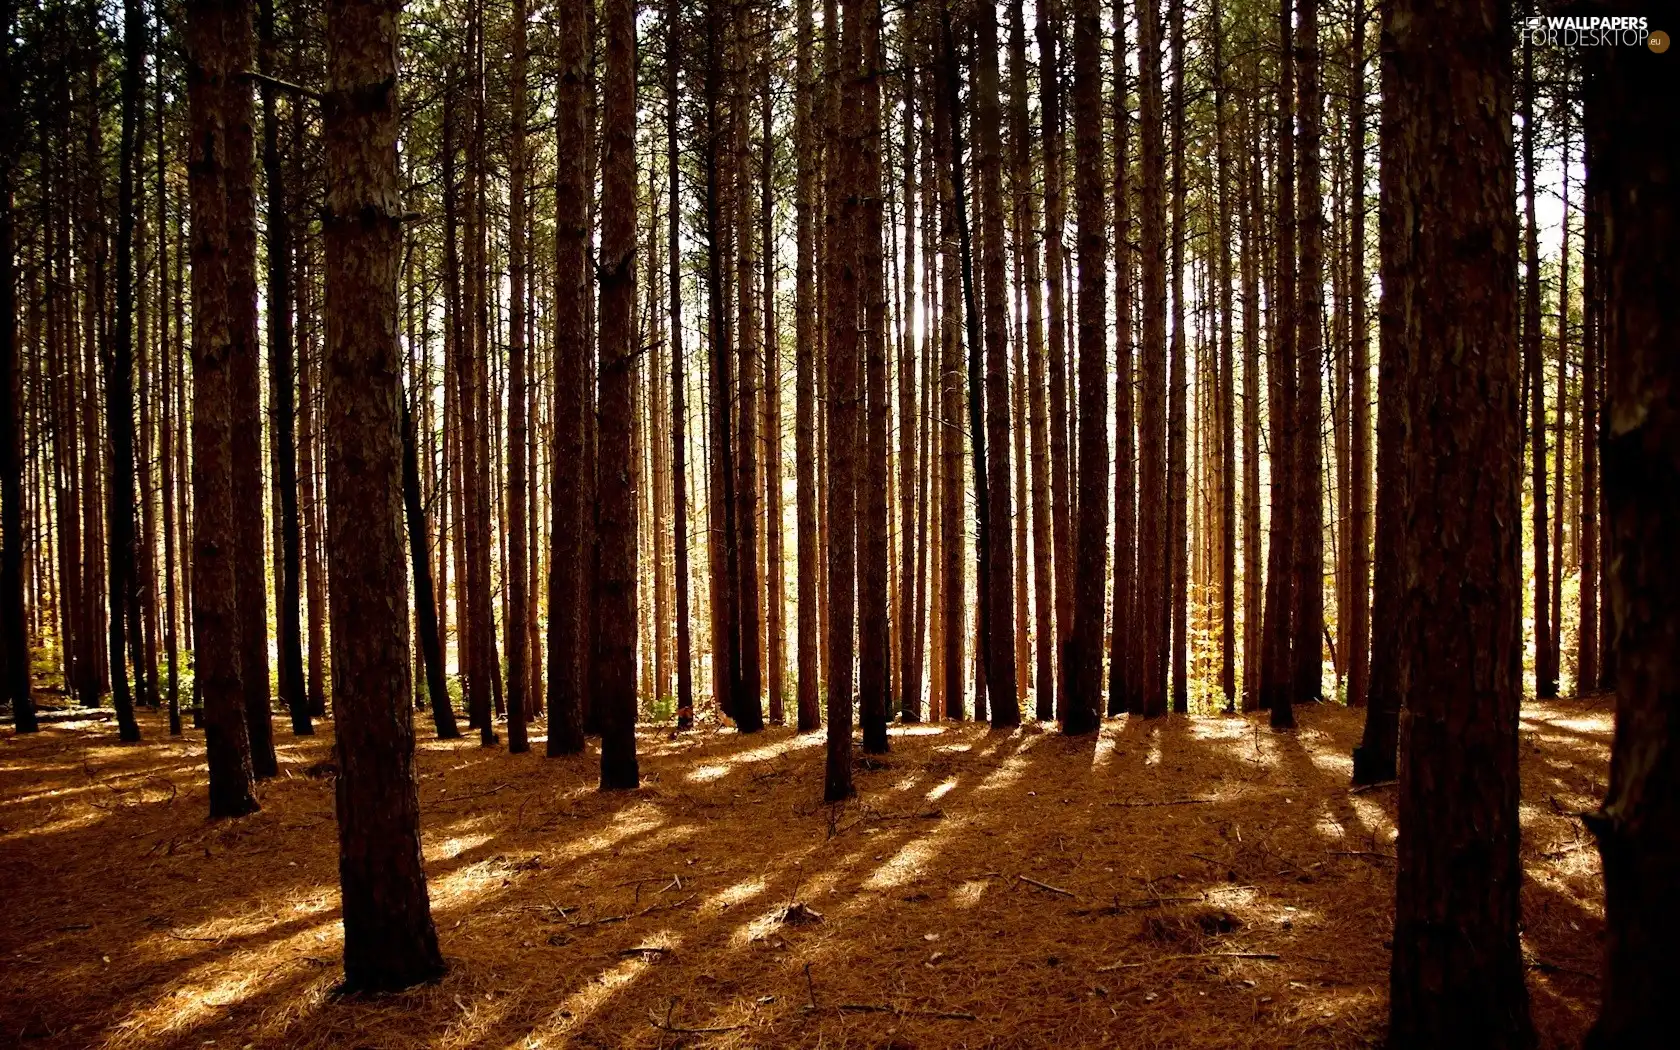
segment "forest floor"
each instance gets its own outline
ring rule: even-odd
[[[642,729],[642,790],[598,794],[596,754],[548,761],[538,731],[530,756],[431,738],[420,722],[419,769],[430,898],[449,972],[439,983],[383,999],[342,998],[336,855],[329,723],[316,738],[292,738],[278,719],[281,776],[260,786],[261,813],[235,822],[208,823],[202,738],[170,741],[160,715],[142,713],[143,744],[118,745],[107,722],[57,722],[31,738],[0,735],[0,1045],[68,1048],[329,1047],[1346,1047],[1378,1044],[1385,1024],[1394,867],[1394,787],[1349,791],[1350,754],[1363,713],[1325,705],[1301,710],[1299,731],[1275,735],[1256,717],[1107,721],[1097,736],[1071,740],[1032,726],[1011,734],[953,723],[894,727],[890,755],[858,760],[858,799],[834,808],[821,803],[822,735]],[[1605,785],[1611,728],[1608,698],[1525,704],[1522,721],[1524,916],[1533,1015],[1544,1047],[1576,1046],[1596,1010],[1602,890],[1596,849],[1575,814],[1596,804]]]

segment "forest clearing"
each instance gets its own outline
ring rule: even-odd
[[[773,729],[752,737],[710,727],[679,736],[653,725],[640,733],[644,788],[632,795],[597,794],[594,754],[548,763],[516,760],[460,740],[419,744],[422,837],[446,975],[438,984],[378,1000],[332,1002],[340,942],[330,773],[331,733],[282,745],[280,776],[261,787],[262,813],[234,824],[203,824],[202,748],[149,732],[142,748],[118,747],[93,723],[61,723],[0,749],[0,900],[29,900],[0,931],[0,1012],[20,1046],[184,1049],[193,1047],[914,1046],[1361,1047],[1381,1041],[1393,892],[1394,786],[1350,790],[1348,752],[1360,733],[1356,712],[1324,705],[1305,710],[1295,735],[1279,735],[1245,717],[1118,721],[1074,740],[1036,726],[1001,735],[969,723],[894,728],[891,753],[860,766],[856,799],[825,806],[808,787],[820,777],[821,739]],[[1598,1009],[1597,954],[1603,907],[1597,853],[1575,813],[1595,805],[1606,780],[1610,727],[1602,697],[1526,704],[1523,713],[1524,956],[1540,1047],[1575,1047]]]

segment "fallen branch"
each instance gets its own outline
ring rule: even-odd
[[[1219,951],[1166,956],[1133,963],[1117,963],[1097,968],[1097,973],[1111,972],[1123,969],[1143,967],[1157,962],[1167,962],[1220,957],[1229,958],[1267,960],[1279,960],[1281,956],[1275,953],[1257,952]]]
[[[625,957],[636,956],[650,953],[659,954],[671,954],[671,949],[661,946],[641,945],[619,950],[618,955]]]
[[[1115,801],[1107,802],[1107,806],[1127,808],[1183,805],[1194,804],[1210,804],[1215,800],[1203,798],[1184,798],[1169,800]]]
[[[1070,897],[1076,897],[1077,895],[1064,889],[1045,883],[1022,874],[1017,876],[1020,880],[1042,889],[1058,894],[1064,895]]]
[[[1554,972],[1560,972],[1582,977],[1596,981],[1600,979],[1600,975],[1596,973],[1579,969],[1539,958],[1532,958],[1529,962],[1530,968],[1549,973]]]
[[[1367,851],[1326,851],[1329,856],[1363,857],[1374,858],[1393,861],[1398,858],[1394,855],[1379,852]]]
[[[1360,786],[1350,789],[1349,794],[1360,794],[1386,787],[1395,786],[1398,784],[1398,780],[1384,780],[1365,785]]]
[[[913,1008],[903,1008],[887,1005],[844,1003],[837,1007],[842,1012],[886,1013],[896,1016],[922,1017],[936,1019],[972,1021],[978,1020],[977,1015],[964,1011],[947,1011]]]

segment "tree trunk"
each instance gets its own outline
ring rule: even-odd
[[[1236,479],[1234,400],[1234,352],[1232,298],[1231,248],[1228,241],[1212,245],[1217,257],[1219,327],[1217,413],[1219,452],[1219,531],[1221,619],[1221,687],[1227,713],[1234,713],[1237,699],[1235,639]],[[1218,227],[1222,230],[1231,230],[1231,188],[1226,99],[1226,69],[1222,53],[1224,29],[1219,1],[1215,0],[1211,10],[1212,56],[1215,84],[1215,119]]]
[[[958,211],[952,161],[954,127],[957,116],[953,86],[956,58],[948,3],[942,1],[937,49],[938,59],[933,89],[935,121],[934,155],[939,184],[941,254],[939,332],[941,499],[941,647],[943,659],[941,680],[945,718],[962,719],[964,712],[962,696],[965,583],[962,571],[964,486],[961,471],[961,447],[963,403],[961,360]]]
[[[865,376],[866,430],[861,437],[864,461],[857,469],[859,506],[858,561],[859,707],[865,753],[884,753],[888,750],[887,724],[890,717],[889,556],[887,491],[889,487],[886,316],[883,247],[881,90],[879,76],[881,63],[880,0],[861,0],[858,11],[861,47],[858,169],[861,218],[859,231]]]
[[[693,718],[693,666],[690,616],[688,527],[686,379],[684,369],[680,235],[681,194],[678,137],[678,101],[680,0],[669,0],[666,11],[667,47],[667,165],[670,182],[669,243],[668,262],[671,321],[672,455],[676,623],[677,697],[678,729],[691,728]],[[804,612],[803,591],[800,608]]]
[[[1515,339],[1515,174],[1511,143],[1511,40],[1504,16],[1493,2],[1463,10],[1398,0],[1386,8],[1384,32],[1382,193],[1385,336],[1392,334],[1408,374],[1404,403],[1411,430],[1404,458],[1400,682],[1405,690],[1389,1042],[1398,1048],[1469,1042],[1484,1047],[1531,1046],[1520,931],[1518,734],[1522,656],[1520,535],[1508,525],[1520,515],[1521,372]],[[1457,41],[1450,54],[1438,45],[1447,32]]]
[[[1671,77],[1666,57],[1641,48],[1603,48],[1590,55],[1588,92],[1589,192],[1602,202],[1599,253],[1606,377],[1602,440],[1607,530],[1615,552],[1608,605],[1616,610],[1616,730],[1607,797],[1591,823],[1600,846],[1605,880],[1607,932],[1602,1010],[1587,1045],[1598,1048],[1656,1045],[1668,1024],[1667,993],[1677,972],[1672,947],[1676,917],[1665,905],[1680,852],[1680,810],[1673,789],[1679,763],[1674,714],[1680,689],[1673,653],[1680,624],[1680,579],[1675,552],[1680,543],[1680,359],[1675,346],[1677,269],[1671,246],[1679,234],[1672,145],[1677,128],[1673,107],[1664,104],[1663,84]],[[1616,14],[1636,13],[1617,4]]]
[[[1533,551],[1536,695],[1542,698],[1557,696],[1557,674],[1550,645],[1551,575],[1550,530],[1548,519],[1547,441],[1545,419],[1545,390],[1541,330],[1540,275],[1535,199],[1536,192],[1533,45],[1524,37],[1521,110],[1523,120],[1522,147],[1524,213],[1523,352],[1530,415],[1529,448],[1531,459]]]
[[[442,644],[438,624],[425,515],[421,497],[416,435],[410,410],[405,400],[402,411],[403,463],[403,494],[414,588],[414,605],[424,669],[435,729],[440,739],[456,739],[461,735],[456,723],[447,688]]]
[[[606,58],[603,82],[602,222],[599,327],[600,338],[599,509],[600,569],[596,579],[599,659],[597,704],[602,732],[601,789],[634,789],[640,784],[635,745],[636,693],[636,502],[631,459],[632,381],[638,358],[634,312],[636,289],[635,248],[636,219],[635,132],[636,91],[635,60],[635,0],[610,0],[603,12]]]
[[[211,817],[237,817],[257,810],[243,687],[232,490],[232,411],[229,285],[225,271],[230,245],[226,98],[245,89],[232,78],[236,56],[226,42],[245,11],[242,0],[193,0],[186,9],[187,79],[192,133],[188,169],[192,209],[192,354],[193,366],[192,477],[194,513],[192,613],[196,643],[195,686],[203,701]]]
[[[1353,14],[1351,116],[1351,199],[1350,204],[1352,391],[1350,454],[1353,468],[1349,488],[1352,545],[1349,580],[1351,623],[1340,625],[1348,669],[1347,704],[1351,707],[1365,706],[1369,695],[1371,627],[1371,536],[1370,363],[1365,256],[1366,59],[1365,30],[1367,15],[1364,0],[1356,0]]]
[[[1106,335],[1108,234],[1103,187],[1101,92],[1101,44],[1098,0],[1073,0],[1074,79],[1072,117],[1075,134],[1075,184],[1079,286],[1078,297],[1079,426],[1078,495],[1074,620],[1065,657],[1067,691],[1063,729],[1069,735],[1093,732],[1101,722],[1102,695],[1104,603],[1107,568],[1109,458]]]
[[[853,795],[852,769],[854,588],[858,577],[856,556],[858,419],[861,399],[859,329],[862,206],[856,157],[861,137],[862,0],[846,0],[843,28],[836,34],[834,22],[826,22],[827,46],[838,48],[828,88],[837,106],[830,116],[826,155],[827,250],[826,267],[829,434],[828,445],[829,536],[827,561],[829,593],[827,624],[829,636],[825,801],[836,802]]]
[[[1188,654],[1188,583],[1187,566],[1189,537],[1187,471],[1187,403],[1188,383],[1183,282],[1185,249],[1188,236],[1186,228],[1184,56],[1184,23],[1183,0],[1169,0],[1173,70],[1170,110],[1173,132],[1172,171],[1172,238],[1169,271],[1172,294],[1171,370],[1167,411],[1168,449],[1168,588],[1171,622],[1164,636],[1170,639],[1172,710],[1176,713],[1188,712],[1187,658]]]
[[[1035,36],[1039,47],[1045,207],[1044,262],[1048,300],[1049,445],[1052,516],[1053,569],[1055,576],[1055,621],[1054,650],[1058,674],[1054,706],[1057,718],[1065,718],[1067,675],[1063,660],[1073,627],[1075,598],[1075,554],[1073,524],[1073,498],[1067,420],[1071,417],[1067,380],[1066,313],[1064,280],[1066,256],[1063,246],[1066,210],[1063,186],[1064,141],[1059,53],[1061,37],[1061,0],[1045,0],[1035,5]]]
[[[1167,714],[1167,527],[1165,435],[1166,425],[1166,330],[1164,157],[1158,0],[1143,0],[1138,7],[1140,60],[1142,193],[1141,198],[1142,292],[1141,406],[1139,433],[1139,536],[1136,609],[1141,643],[1139,705],[1131,711],[1154,718]]]
[[[1114,70],[1114,215],[1116,353],[1113,607],[1110,643],[1110,673],[1107,713],[1114,716],[1138,709],[1140,680],[1138,660],[1137,575],[1137,480],[1133,311],[1133,277],[1132,182],[1130,172],[1131,117],[1126,63],[1127,43],[1123,18],[1117,21],[1113,40]]]
[[[252,68],[253,51],[251,10],[248,0],[242,0],[233,7],[229,46],[233,83],[225,97],[226,183],[230,252],[227,263],[232,411],[233,501],[241,673],[254,773],[259,780],[277,775],[278,769],[273,739],[267,636],[267,610],[263,503],[261,389],[257,327],[257,301],[254,150],[254,109],[249,85],[241,73]]]
[[[593,178],[586,164],[585,140],[594,133],[587,121],[588,35],[585,13],[579,4],[561,4],[556,10],[555,38],[560,70],[556,94],[557,134],[555,286],[552,396],[554,401],[547,658],[547,756],[577,754],[584,750],[584,626],[582,618],[583,561],[587,555],[583,473],[586,358],[590,351],[587,322],[590,227],[586,204]]]
[[[18,113],[17,66],[13,45],[17,10],[16,0],[0,2],[0,127],[0,505],[0,637],[0,698],[10,703],[18,733],[34,733],[38,728],[30,683],[28,627],[25,614],[22,424],[20,411],[23,388],[18,367],[14,259],[14,168],[22,146]]]
[[[280,147],[274,86],[266,81],[262,84],[264,177],[267,193],[265,219],[265,248],[267,259],[268,347],[271,399],[270,430],[281,543],[277,624],[278,634],[280,700],[289,712],[295,735],[314,735],[304,679],[300,614],[301,539],[298,511],[296,451],[294,443],[292,287],[290,213]],[[260,0],[261,61],[264,74],[274,76],[276,38],[274,0]]]
[[[1295,595],[1296,464],[1296,437],[1300,415],[1297,406],[1295,220],[1294,67],[1292,0],[1282,0],[1279,28],[1280,76],[1275,154],[1276,258],[1276,303],[1271,320],[1273,337],[1269,365],[1269,418],[1271,422],[1271,521],[1261,660],[1260,707],[1272,710],[1271,721],[1273,728],[1292,728],[1293,646],[1300,636],[1292,630]]]
[[[1322,700],[1324,613],[1323,443],[1321,436],[1323,353],[1323,230],[1321,156],[1322,123],[1318,26],[1318,0],[1299,0],[1297,35],[1300,79],[1298,152],[1299,294],[1295,315],[1298,369],[1293,475],[1297,505],[1294,527],[1296,569],[1292,651],[1294,658],[1292,703]]]
[[[329,0],[327,7],[327,87],[322,103],[327,174],[323,227],[327,250],[326,441],[331,621],[338,647],[332,664],[338,773],[336,793],[345,938],[345,986],[350,990],[391,991],[436,978],[444,969],[430,912],[420,843],[418,790],[415,772],[402,530],[402,422],[396,298],[401,223],[397,160],[397,0],[371,4]]]
[[[509,464],[507,529],[504,534],[508,555],[507,587],[510,613],[506,622],[508,670],[507,713],[510,754],[528,751],[526,724],[529,642],[527,586],[528,577],[526,482],[528,429],[527,415],[526,270],[526,157],[527,0],[514,0],[510,26],[512,37],[509,183],[510,217],[508,238],[510,295],[509,300],[508,454]]]

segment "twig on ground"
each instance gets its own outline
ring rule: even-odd
[[[1396,780],[1384,780],[1365,785],[1358,786],[1350,789],[1349,794],[1360,794],[1387,787],[1396,786],[1399,782]]]
[[[1070,897],[1078,896],[1072,892],[1037,880],[1023,874],[1017,876],[1020,880],[1042,889],[1058,894],[1064,895]]]
[[[1127,808],[1183,805],[1196,804],[1210,804],[1215,800],[1203,798],[1180,798],[1182,799],[1162,800],[1112,801],[1105,804],[1109,806]]]
[[[1381,859],[1390,861],[1398,859],[1395,855],[1371,851],[1326,851],[1327,855],[1333,856],[1362,857]]]
[[[1549,973],[1554,972],[1566,973],[1596,981],[1600,979],[1600,975],[1593,972],[1572,967],[1536,957],[1532,957],[1528,964],[1530,968]]]
[[[503,783],[487,790],[454,796],[446,796],[434,800],[429,804],[436,805],[448,803],[454,803],[494,795],[507,788],[509,784]]]
[[[843,1013],[848,1012],[883,1013],[898,1016],[922,1017],[936,1019],[974,1021],[978,1020],[977,1015],[964,1011],[948,1011],[913,1008],[901,1008],[888,1005],[846,1003],[838,1005],[838,1009]]]
[[[816,998],[814,992],[814,985],[811,975],[811,962],[806,962],[804,966],[804,974],[807,982],[809,1002],[810,1009],[814,1010],[818,1008]]]

